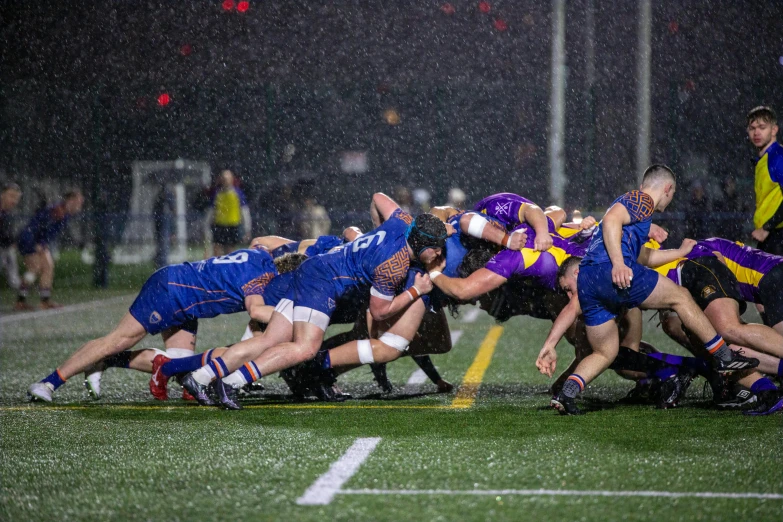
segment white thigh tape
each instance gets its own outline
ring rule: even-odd
[[[409,345],[410,341],[401,336],[391,333],[387,332],[380,336],[379,340],[383,343],[401,352],[406,351]]]
[[[361,364],[369,364],[374,362],[374,358],[371,344],[371,340],[358,340],[357,343],[357,350],[359,358]]]

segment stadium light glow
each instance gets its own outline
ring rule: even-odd
[[[447,15],[451,15],[455,13],[455,9],[452,4],[447,2],[448,3],[444,3],[441,7],[442,12],[446,14]]]
[[[508,27],[507,23],[502,19],[495,19],[494,23],[495,29],[501,32],[505,31],[509,28]]]
[[[234,0],[224,0],[222,3],[222,8],[227,11],[231,11],[234,8],[235,4]]]
[[[158,96],[157,101],[160,106],[165,106],[169,104],[171,100],[170,96],[166,93],[163,93]]]
[[[180,49],[180,54],[183,56],[189,56],[192,52],[192,46],[189,44],[183,44]]]
[[[248,1],[241,1],[237,3],[237,11],[241,13],[243,13],[249,10],[250,5]]]
[[[489,2],[485,1],[480,1],[478,5],[478,9],[483,13],[489,13],[491,9]]]

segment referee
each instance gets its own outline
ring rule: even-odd
[[[751,236],[757,240],[759,249],[774,255],[783,256],[783,193],[781,189],[783,182],[783,149],[776,139],[778,128],[775,112],[769,106],[760,106],[751,110],[747,116],[747,130],[750,140],[758,152],[755,168],[755,188],[756,204],[754,216],[754,228]]]

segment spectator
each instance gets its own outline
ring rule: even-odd
[[[250,213],[246,198],[243,192],[238,186],[238,182],[230,170],[223,170],[220,175],[219,184],[212,197],[210,210],[207,215],[207,222],[210,228],[215,256],[222,256],[234,250],[240,242],[249,243],[252,229]],[[243,233],[240,237],[240,227],[243,227]]]
[[[460,188],[454,187],[449,190],[447,207],[448,206],[460,209],[464,209],[466,198],[465,193]]]
[[[405,212],[409,214],[413,214],[413,201],[412,196],[410,190],[406,187],[402,185],[396,185],[393,191],[394,199],[398,204],[401,209]]]
[[[153,216],[156,245],[155,264],[156,268],[161,268],[168,265],[168,258],[173,219],[175,214],[175,199],[173,194],[169,188],[165,183],[160,183],[160,189],[153,205]]]
[[[0,262],[5,273],[9,285],[13,290],[18,291],[21,285],[21,281],[19,273],[12,219],[11,214],[18,204],[22,196],[22,192],[19,186],[14,183],[9,183],[4,185],[0,194]]]
[[[690,238],[699,239],[705,239],[710,237],[708,222],[709,214],[711,210],[710,203],[703,185],[701,181],[697,180],[691,184],[690,197],[686,213],[686,236]]]
[[[412,215],[416,216],[422,213],[426,213],[430,211],[431,207],[430,200],[431,202],[431,195],[426,189],[422,188],[418,188],[413,190],[413,198],[414,204],[413,211]]]
[[[51,296],[54,274],[54,261],[50,251],[50,243],[55,240],[66,226],[70,218],[81,211],[84,201],[84,197],[80,190],[73,190],[66,193],[62,202],[38,210],[19,235],[17,242],[19,252],[24,256],[25,272],[23,280],[19,288],[16,310],[29,310],[30,306],[26,302],[28,287],[38,280],[38,291],[41,301],[41,308],[45,309],[61,307],[58,303],[51,301]]]
[[[311,238],[317,238],[321,236],[329,234],[331,226],[331,221],[325,208],[317,203],[317,201],[313,195],[307,195],[304,200],[303,206],[299,220],[299,236],[304,239]]]

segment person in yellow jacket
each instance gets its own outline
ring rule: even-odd
[[[751,110],[747,116],[747,130],[750,140],[758,152],[755,169],[755,188],[756,204],[754,216],[754,229],[751,236],[757,240],[759,249],[774,255],[783,255],[783,193],[781,189],[783,182],[783,148],[776,139],[778,128],[775,112],[769,106],[760,106]]]
[[[214,256],[221,256],[235,250],[241,239],[243,243],[249,243],[251,236],[251,219],[250,212],[245,195],[241,189],[235,185],[233,172],[224,169],[221,173],[220,185],[213,195],[207,219],[212,236],[212,240],[214,247]],[[240,228],[242,228],[242,233],[240,236]]]

